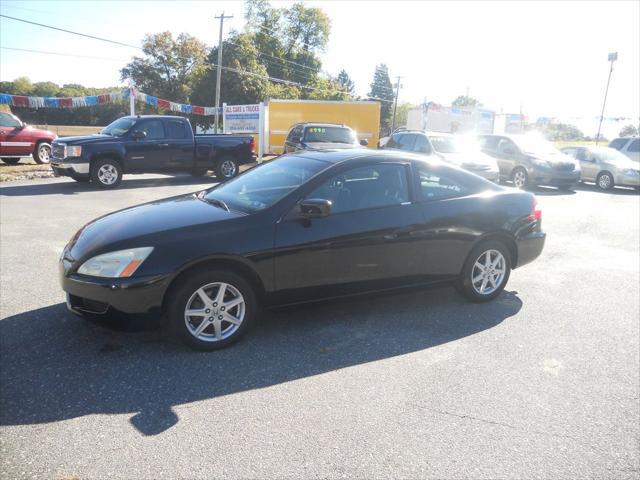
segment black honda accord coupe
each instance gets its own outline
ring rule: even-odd
[[[96,219],[79,230],[64,249],[60,261],[60,276],[69,309],[78,315],[151,313],[167,320],[178,335],[193,348],[211,350],[225,347],[239,339],[255,322],[259,307],[271,307],[408,287],[454,285],[472,302],[490,301],[503,291],[513,269],[534,260],[542,251],[546,237],[541,228],[541,213],[533,194],[502,187],[441,161],[400,152],[362,150],[297,152],[260,165],[231,180],[207,190],[135,206]]]

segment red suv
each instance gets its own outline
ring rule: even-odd
[[[14,165],[18,163],[22,157],[32,156],[36,163],[41,164],[46,164],[50,162],[51,146],[51,142],[57,138],[56,134],[50,131],[37,129],[27,125],[14,115],[4,112],[0,112],[0,157],[4,163]]]

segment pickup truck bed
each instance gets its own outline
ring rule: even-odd
[[[240,165],[253,162],[255,147],[253,136],[248,135],[195,135],[187,118],[155,115],[122,117],[103,129],[99,135],[60,138],[53,143],[51,163],[54,173],[58,176],[67,176],[78,181],[90,181],[102,188],[114,188],[120,183],[124,174],[135,173],[159,173],[188,172],[196,176],[203,176],[211,169],[222,181],[238,175]]]

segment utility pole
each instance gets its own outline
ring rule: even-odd
[[[396,115],[398,98],[400,85],[400,79],[403,78],[399,76],[395,78],[397,78],[396,91],[392,121],[392,126],[391,132],[392,134],[395,129]]]
[[[613,63],[617,60],[618,54],[617,52],[613,52],[608,54],[608,61],[610,61],[610,69],[606,86],[602,109],[600,118],[599,123],[598,132],[596,138],[596,146],[598,145],[600,138],[601,126],[603,121],[606,102],[610,81],[613,69]]]
[[[222,41],[223,31],[223,24],[225,19],[230,19],[234,16],[225,16],[224,11],[221,16],[215,16],[215,19],[220,19],[219,38],[218,51],[217,68],[216,91],[216,97],[215,104],[216,108],[215,119],[215,133],[218,134],[218,122],[219,118],[220,98],[221,74],[222,53],[223,45]]]

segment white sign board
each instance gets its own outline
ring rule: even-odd
[[[224,119],[223,117],[224,133],[258,133],[260,130],[260,107],[259,103],[254,105],[224,105]]]

